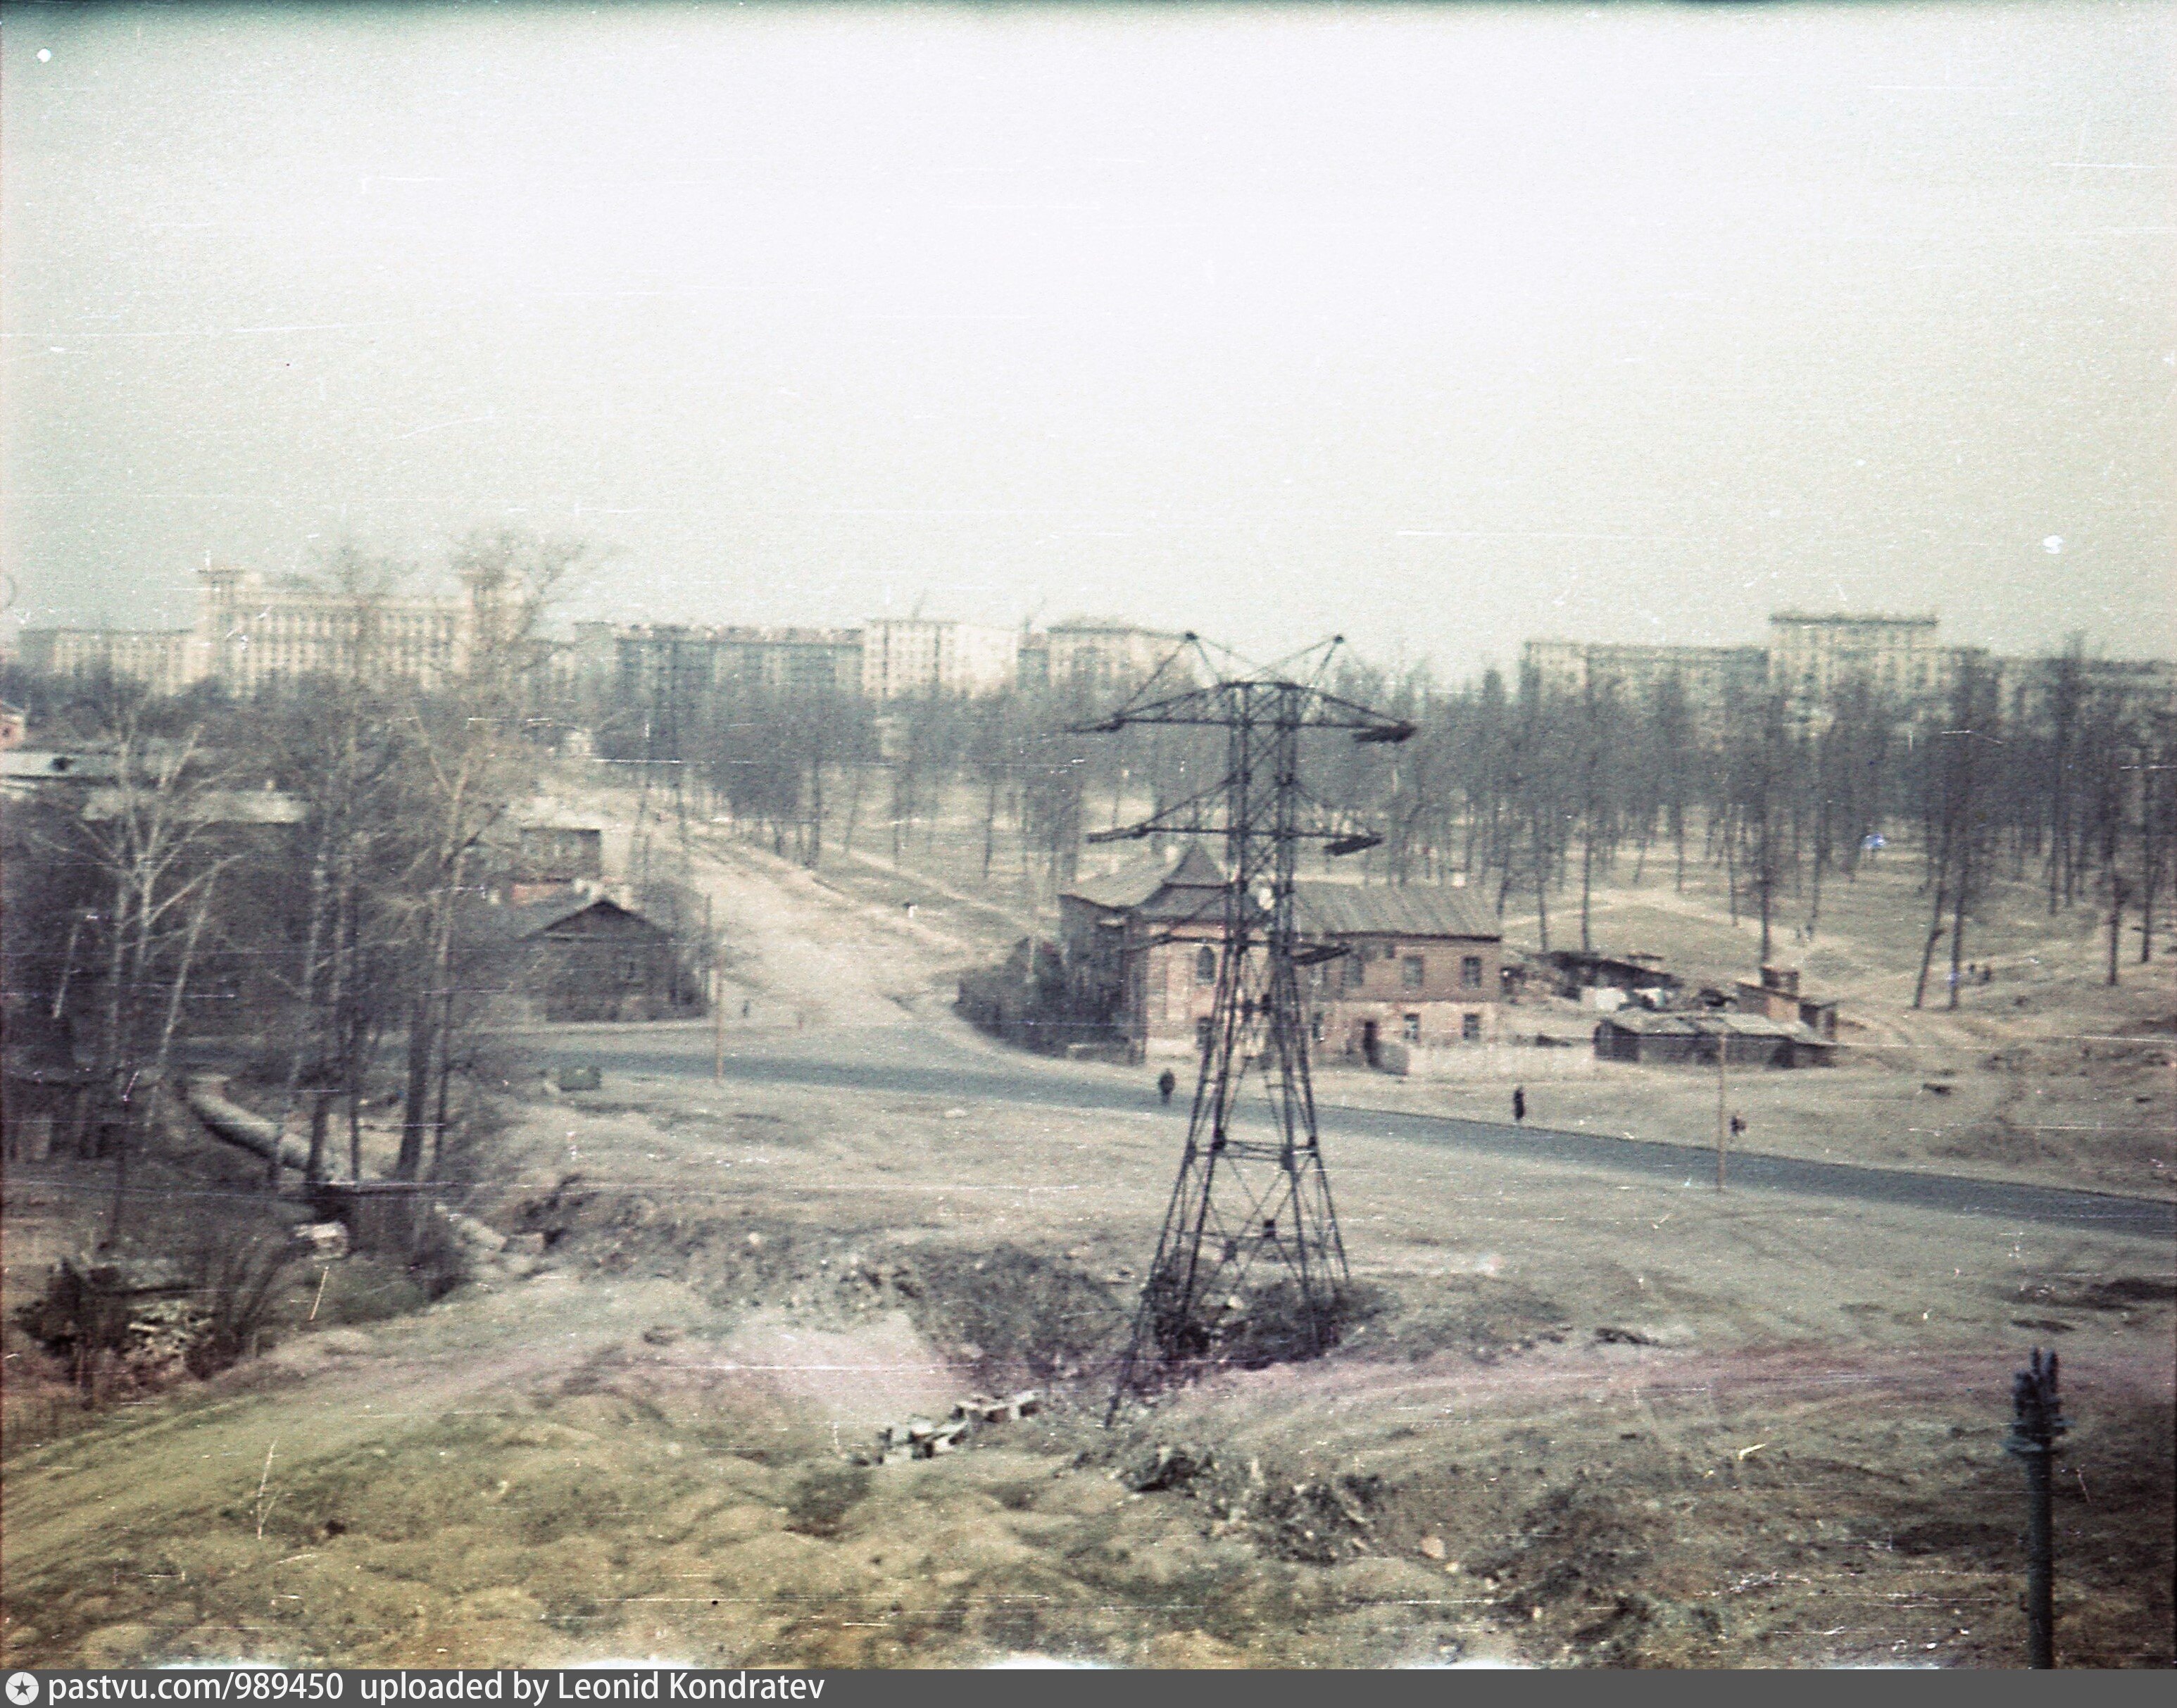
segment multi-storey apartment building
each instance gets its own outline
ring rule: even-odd
[[[172,695],[181,691],[204,676],[204,650],[199,630],[116,630],[67,628],[25,628],[19,643],[21,661],[30,668],[52,675],[83,679],[105,674],[139,681],[157,695]]]
[[[1968,663],[1989,663],[1986,649],[1939,644],[1937,614],[1815,614],[1787,612],[1770,617],[1771,642],[1768,656],[1768,685],[1796,710],[1809,713],[1830,701],[1836,690],[1848,679],[1863,681],[1895,703],[1908,706],[1940,700],[1947,696]]]
[[[244,693],[270,679],[318,674],[344,675],[366,671],[434,686],[465,668],[477,627],[473,598],[412,594],[360,596],[295,583],[274,583],[257,574],[216,567],[204,572],[205,603],[197,630],[205,652],[203,672]]]
[[[861,630],[861,687],[865,697],[877,701],[996,692],[1013,686],[1018,679],[1022,636],[1012,628],[947,620],[911,618],[872,619]]]
[[[718,686],[739,685],[778,690],[859,692],[861,685],[860,631],[850,629],[659,625],[622,625],[603,622],[577,623],[571,648],[576,680],[583,687],[631,698],[654,697],[668,681],[677,680],[683,694]]]
[[[1105,692],[1121,684],[1142,681],[1166,661],[1182,643],[1181,636],[1135,626],[1121,621],[1078,619],[1050,625],[1044,640],[1047,656],[1046,679],[1050,686]]]
[[[1544,688],[1574,696],[1608,689],[1624,696],[1645,696],[1667,679],[1677,679],[1689,705],[1698,707],[1720,706],[1733,695],[1759,693],[1765,681],[1769,659],[1764,648],[1594,643],[1559,641],[1530,641],[1522,648],[1522,668],[1535,673]]]
[[[1770,618],[1770,644],[1765,647],[1667,647],[1532,640],[1524,646],[1521,663],[1547,687],[1573,695],[1608,685],[1621,692],[1645,696],[1667,679],[1677,678],[1696,714],[1710,720],[1732,699],[1781,692],[1795,716],[1814,718],[1845,680],[1863,680],[1901,709],[1937,702],[1946,697],[1968,662],[1994,671],[2004,668],[1982,648],[1940,644],[1938,616],[1781,612]]]
[[[272,679],[363,672],[434,685],[463,668],[477,630],[476,596],[363,595],[320,588],[298,580],[270,580],[254,572],[210,564],[199,572],[203,598],[196,625],[186,630],[139,630],[29,628],[21,634],[21,656],[27,665],[54,674],[80,676],[105,673],[139,680],[156,692],[169,695],[209,679],[246,693]]]

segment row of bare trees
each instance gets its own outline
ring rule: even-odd
[[[1945,692],[1910,702],[1885,694],[1869,677],[1845,674],[1813,700],[1750,683],[1703,696],[1678,675],[1634,684],[1596,675],[1569,689],[1529,670],[1445,687],[1423,665],[1393,674],[1348,660],[1334,687],[1416,723],[1417,739],[1390,748],[1326,741],[1307,758],[1307,774],[1326,813],[1385,836],[1362,864],[1368,880],[1398,884],[1460,879],[1492,898],[1499,914],[1530,911],[1545,951],[1559,917],[1576,914],[1581,947],[1596,947],[1596,890],[1612,882],[1720,877],[1730,910],[1758,922],[1764,960],[1785,928],[1804,940],[1820,930],[1824,890],[1896,843],[1917,843],[1929,917],[1921,1000],[1940,948],[1961,977],[1975,914],[1996,880],[2044,882],[2050,910],[2093,900],[2122,930],[2128,909],[2149,958],[2177,839],[2167,690],[2096,664],[2076,643],[2058,657],[1997,671],[1967,655]],[[894,859],[908,859],[950,791],[970,791],[979,816],[982,876],[1017,859],[1025,887],[1045,901],[1072,877],[1083,834],[1195,793],[1221,772],[1222,755],[1198,734],[1165,728],[1088,739],[1067,734],[1124,692],[1121,684],[1093,693],[1071,686],[872,707],[850,694],[705,686],[673,718],[690,736],[690,763],[734,817],[807,864],[881,816]]]

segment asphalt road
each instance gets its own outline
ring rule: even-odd
[[[1032,1059],[1017,1062],[965,1050],[919,1026],[846,1029],[821,1029],[763,1040],[733,1039],[723,1062],[726,1078],[744,1083],[934,1097],[957,1103],[1002,1103],[1030,1109],[1138,1113],[1157,1104],[1145,1074],[1138,1087]],[[1727,1167],[1730,1189],[1885,1204],[2161,1240],[2177,1240],[2177,1203],[2074,1190],[1746,1153],[1732,1154]],[[1713,1181],[1713,1154],[1701,1148],[1323,1103],[1318,1112],[1323,1136],[1383,1138],[1698,1185]],[[710,1076],[713,1057],[707,1035],[679,1027],[636,1042],[626,1036],[537,1037],[528,1042],[544,1067],[593,1064],[607,1075]],[[1187,1116],[1185,1087],[1171,1110],[1176,1125]]]

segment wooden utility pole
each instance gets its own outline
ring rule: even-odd
[[[712,1035],[713,1047],[712,1078],[721,1082],[724,1077],[725,1048],[725,1024],[723,967],[718,959],[723,946],[713,943],[714,962],[711,982],[713,1017]]]
[[[712,934],[712,897],[707,889],[704,898],[704,933],[709,947],[710,964],[708,985],[712,1015],[713,1053],[712,1074],[713,1081],[722,1081],[724,1076],[725,1035],[724,1030],[723,947],[722,941]]]
[[[1728,1127],[1727,1100],[1727,1057],[1730,1031],[1719,1015],[1718,1053],[1718,1077],[1716,1146],[1716,1188],[1720,1192],[1725,1190],[1727,1143]]]

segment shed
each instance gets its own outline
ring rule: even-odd
[[[1817,996],[1801,988],[1799,969],[1766,964],[1760,967],[1759,981],[1738,980],[1732,1005],[1738,1013],[1764,1015],[1772,1019],[1797,1022],[1825,1039],[1835,1040],[1838,1005],[1836,999]]]
[[[1835,1044],[1801,1023],[1741,1013],[1654,1012],[1629,1009],[1603,1017],[1595,1028],[1594,1045],[1597,1058],[1649,1065],[1713,1064],[1727,1047],[1727,1065],[1781,1068],[1828,1065],[1834,1060]]]
[[[1680,980],[1660,967],[1661,956],[1637,951],[1614,952],[1600,950],[1557,950],[1537,958],[1555,970],[1562,995],[1576,998],[1585,988],[1615,988],[1629,993],[1653,989],[1675,990]]]

